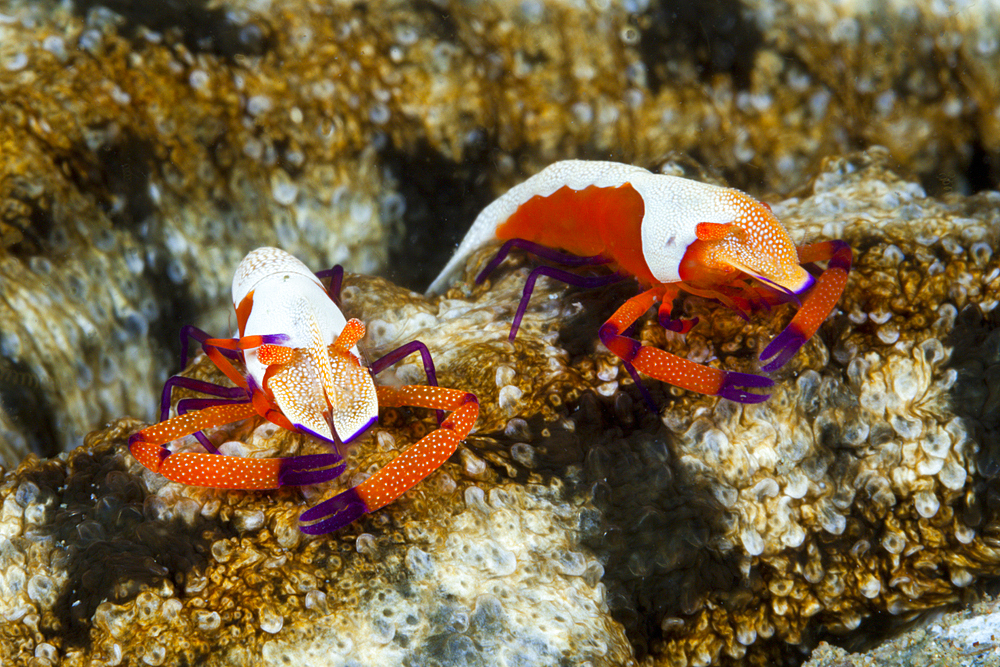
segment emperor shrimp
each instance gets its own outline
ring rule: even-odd
[[[845,287],[852,262],[852,249],[841,239],[796,246],[769,206],[738,190],[650,172],[639,167],[611,162],[569,160],[555,163],[505,193],[481,212],[449,262],[427,292],[440,293],[473,251],[494,240],[504,242],[494,259],[478,274],[477,283],[485,280],[515,246],[564,266],[610,265],[614,273],[588,277],[550,266],[539,266],[530,273],[509,334],[514,340],[537,278],[544,275],[580,287],[600,287],[633,276],[645,290],[625,302],[599,329],[600,341],[619,358],[652,405],[652,401],[637,373],[689,390],[745,403],[760,403],[770,396],[760,392],[774,385],[770,378],[706,366],[641,343],[624,332],[656,302],[660,324],[672,331],[686,334],[697,321],[676,318],[672,306],[681,291],[718,300],[745,316],[759,304],[786,300],[801,304],[788,326],[759,355],[766,374],[781,368],[811,338],[835,307]],[[826,261],[827,267],[816,276],[802,265]]]
[[[161,403],[161,422],[137,432],[129,438],[130,453],[147,468],[171,480],[188,485],[252,490],[315,484],[333,479],[346,469],[338,448],[360,436],[377,421],[379,407],[413,406],[452,413],[433,430],[362,483],[302,513],[302,532],[320,534],[334,531],[393,501],[443,464],[472,429],[480,413],[477,398],[469,392],[438,386],[432,359],[425,345],[413,340],[365,367],[356,345],[366,333],[362,321],[345,319],[336,302],[343,273],[339,267],[315,275],[300,261],[282,250],[264,247],[249,253],[238,266],[231,286],[239,333],[236,338],[213,338],[196,327],[183,327],[181,334],[185,362],[189,339],[197,340],[211,361],[231,380],[232,388],[177,375],[166,382]],[[260,416],[281,427],[318,438],[331,446],[330,453],[282,458],[247,458],[221,455],[202,430]],[[429,385],[376,386],[374,376],[413,352],[421,354]],[[173,452],[164,445],[192,433],[209,452]],[[210,396],[179,400],[176,416],[168,419],[172,388],[183,387]],[[320,278],[330,277],[330,288],[324,288]]]

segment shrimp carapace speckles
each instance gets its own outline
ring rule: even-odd
[[[336,304],[343,273],[339,266],[325,272],[332,282],[329,289],[297,259],[275,248],[261,248],[248,254],[238,268],[233,280],[233,298],[240,334],[237,338],[213,338],[194,326],[181,328],[185,362],[189,337],[199,341],[207,356],[236,386],[227,387],[175,375],[166,383],[161,404],[161,422],[137,432],[129,438],[130,453],[147,468],[179,483],[220,488],[254,490],[319,483],[336,478],[346,469],[337,447],[361,435],[377,421],[380,400],[391,406],[409,405],[453,412],[450,417],[365,482],[303,514],[303,532],[327,533],[391,502],[440,466],[472,429],[479,413],[475,396],[463,391],[438,387],[430,353],[422,343],[414,340],[365,367],[356,345],[366,334],[361,320],[345,318]],[[326,441],[332,448],[331,453],[283,458],[248,458],[222,455],[201,431],[258,415],[283,428],[305,433]],[[373,375],[415,352],[420,352],[430,386],[376,387]],[[173,452],[164,445],[193,433],[209,452]],[[213,397],[179,400],[176,417],[168,418],[172,388],[181,386]]]
[[[680,290],[720,301],[745,316],[760,305],[786,300],[801,304],[790,325],[760,354],[764,373],[779,369],[810,338],[835,307],[845,286],[853,255],[844,242],[832,241],[797,248],[769,206],[738,190],[650,172],[638,167],[610,162],[567,160],[550,166],[505,193],[480,213],[449,263],[431,285],[428,293],[439,292],[474,250],[494,240],[507,241],[476,280],[483,281],[515,245],[550,260],[574,266],[609,264],[616,272],[607,276],[584,276],[548,266],[537,267],[529,277],[511,329],[511,338],[515,336],[536,278],[545,275],[580,287],[595,287],[631,276],[647,289],[624,304],[600,329],[601,341],[620,358],[631,375],[638,381],[638,372],[690,390],[750,404],[766,400],[773,381],[765,376],[727,371],[699,365],[625,336],[624,332],[653,305],[660,302],[659,321],[672,332],[687,333],[696,322],[676,319],[670,309]],[[816,279],[802,264],[828,260],[828,267]]]

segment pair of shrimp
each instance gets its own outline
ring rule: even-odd
[[[366,330],[360,321],[346,319],[335,304],[342,274],[339,267],[315,276],[296,258],[276,248],[261,248],[250,253],[237,268],[233,283],[233,301],[239,325],[239,337],[217,340],[190,326],[181,331],[185,349],[189,337],[199,341],[208,356],[235,386],[227,387],[180,377],[171,378],[164,388],[160,423],[139,431],[128,440],[131,453],[148,468],[182,484],[238,489],[268,489],[325,482],[345,470],[338,447],[358,437],[376,421],[379,407],[408,405],[452,412],[438,427],[362,483],[302,513],[302,531],[316,535],[336,530],[390,503],[441,465],[472,430],[480,411],[475,394],[438,386],[428,348],[415,340],[365,367],[356,346]],[[610,264],[614,273],[587,277],[549,266],[538,266],[529,277],[509,334],[513,340],[537,277],[544,275],[587,288],[605,285],[632,276],[647,289],[622,305],[599,329],[600,340],[618,357],[645,393],[638,373],[696,392],[746,403],[764,402],[771,378],[704,366],[631,339],[623,333],[653,305],[660,301],[659,320],[667,329],[686,334],[696,321],[675,319],[671,308],[681,290],[716,299],[742,312],[764,299],[785,298],[802,304],[791,323],[763,350],[764,373],[781,368],[812,335],[833,309],[845,287],[851,263],[851,249],[841,240],[796,247],[768,206],[737,190],[651,173],[641,168],[610,162],[564,161],[550,166],[494,201],[480,214],[448,265],[431,285],[428,293],[440,292],[473,251],[494,240],[507,241],[476,280],[482,282],[515,246],[568,266]],[[308,434],[332,444],[332,453],[276,459],[249,459],[221,456],[200,430],[241,420],[257,414],[284,428]],[[427,386],[377,387],[372,378],[388,366],[417,351],[423,356]],[[192,432],[211,453],[171,453],[166,444]],[[168,420],[170,393],[178,385],[213,397],[179,400],[178,415]],[[827,260],[827,268],[816,277],[801,265]],[[330,289],[324,289],[320,277],[330,277]]]

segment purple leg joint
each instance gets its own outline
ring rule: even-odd
[[[613,284],[624,280],[626,276],[616,273],[603,276],[582,276],[549,266],[539,266],[533,270],[526,281],[521,300],[514,317],[509,335],[509,340],[513,341],[515,338],[538,277],[546,276],[572,286],[587,289],[597,288]]]
[[[201,345],[204,341],[211,337],[208,333],[198,328],[191,325],[183,325],[180,331],[181,353],[181,369],[186,368],[189,358],[189,348],[190,340],[194,339]]]
[[[849,272],[852,265],[853,253],[849,245],[844,241],[837,240],[830,242],[835,248],[833,255],[828,263],[828,268],[839,268]]]
[[[616,325],[610,322],[607,322],[599,328],[599,337],[603,344],[610,349],[626,363],[631,363],[638,353],[642,346],[639,341],[629,337],[621,335]],[[616,343],[612,348],[612,343],[616,339],[620,339],[626,343]],[[629,345],[627,349],[617,349],[623,344]]]
[[[296,486],[311,485],[330,481],[341,475],[346,468],[346,464],[342,463],[342,457],[336,453],[308,455],[289,458],[282,461],[278,477],[279,486]]]
[[[180,334],[182,352],[181,363],[181,369],[186,368],[189,358],[189,343],[192,338],[202,345],[204,350],[205,341],[213,337],[206,332],[198,328],[191,325],[183,325]],[[242,354],[240,350],[232,350],[224,348],[217,348],[222,355],[230,359],[238,361],[242,359]]]
[[[363,501],[354,487],[304,512],[300,517],[300,528],[305,534],[320,535],[335,531],[351,523],[368,511]]]

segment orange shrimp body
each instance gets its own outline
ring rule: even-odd
[[[803,297],[801,309],[788,327],[763,352],[761,359],[772,359],[761,369],[768,372],[778,369],[811,337],[836,304],[846,284],[851,262],[850,247],[838,240],[797,248],[768,206],[739,191],[672,176],[654,174],[642,168],[618,163],[571,160],[555,163],[504,194],[481,212],[447,266],[429,288],[429,293],[439,292],[474,250],[493,240],[509,241],[480,277],[493,270],[514,243],[547,258],[573,265],[608,263],[620,274],[634,277],[647,290],[627,302],[600,328],[601,341],[625,361],[626,368],[690,390],[748,403],[763,401],[769,396],[753,391],[773,385],[769,378],[702,366],[623,336],[622,332],[655,303],[660,302],[660,321],[669,329],[684,333],[694,324],[673,319],[670,308],[680,290],[717,299],[744,314],[759,302]],[[582,287],[609,283],[543,266],[532,274],[511,330],[514,336],[536,275],[548,275]],[[801,264],[829,259],[829,266],[817,279]],[[568,259],[554,248],[576,256]]]
[[[200,342],[207,355],[235,386],[228,387],[176,376],[167,382],[161,404],[161,422],[139,431],[129,438],[130,453],[147,468],[172,480],[190,485],[253,490],[319,483],[336,477],[345,469],[338,447],[366,431],[377,419],[379,407],[411,406],[451,411],[451,415],[434,430],[359,485],[303,513],[303,532],[315,534],[330,532],[390,503],[440,466],[468,434],[478,418],[478,400],[468,392],[437,386],[433,363],[425,346],[415,340],[365,367],[356,346],[366,333],[362,322],[344,317],[335,301],[343,271],[332,269],[330,291],[301,261],[276,248],[260,248],[247,255],[237,269],[233,283],[233,299],[239,325],[239,337],[218,340],[191,326],[181,330],[185,348],[188,334]],[[201,431],[258,415],[286,429],[306,433],[329,443],[334,450],[330,454],[264,459],[222,456]],[[415,351],[421,353],[430,386],[376,387],[372,376]],[[214,397],[182,400],[177,405],[178,415],[167,420],[172,387],[181,386]],[[164,445],[192,433],[211,453],[171,451]]]

